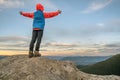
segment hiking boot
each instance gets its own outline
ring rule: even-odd
[[[33,51],[29,51],[29,58],[31,58],[35,55],[33,55]]]
[[[42,55],[38,52],[40,51],[34,51],[34,57],[40,57]]]

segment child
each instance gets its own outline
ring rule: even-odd
[[[45,24],[45,18],[51,18],[55,16],[56,16],[62,12],[59,10],[55,12],[42,12],[44,11],[44,7],[40,4],[37,4],[36,7],[36,12],[32,13],[28,13],[20,11],[20,14],[26,17],[33,18],[33,27],[32,38],[29,48],[29,58],[32,58],[33,56],[38,57],[42,55],[39,53],[39,51],[40,45],[42,37]],[[33,55],[34,44],[36,41],[37,39],[37,41],[36,45],[35,50]]]

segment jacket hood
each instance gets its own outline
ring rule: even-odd
[[[44,9],[43,5],[39,3],[40,4],[36,4],[36,10],[39,10],[44,11]]]

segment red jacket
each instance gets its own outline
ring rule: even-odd
[[[44,7],[40,4],[37,4],[36,6],[36,10],[38,10],[42,11],[44,16],[44,18],[51,18],[58,15],[60,12],[59,11],[51,12],[43,12],[44,11]],[[33,18],[34,18],[34,12],[32,13],[22,12],[22,15],[26,17]],[[38,30],[40,29],[35,29],[34,27],[34,30]]]

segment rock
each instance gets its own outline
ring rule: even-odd
[[[32,58],[28,58],[28,56],[24,55],[18,55],[16,56],[11,56],[0,60],[0,80],[120,80],[120,76],[111,75],[109,76],[105,76],[89,74],[79,71],[76,67],[74,63],[66,61],[63,61],[53,60],[41,57]]]

